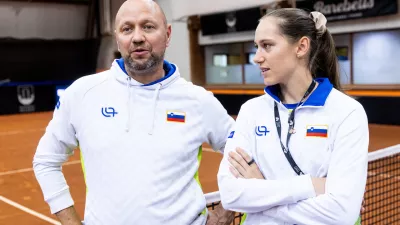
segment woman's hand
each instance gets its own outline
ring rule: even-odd
[[[312,183],[314,187],[315,192],[317,196],[320,195],[325,194],[325,188],[326,182],[326,178],[314,177],[310,178],[312,179]]]
[[[258,165],[254,161],[244,150],[240,148],[236,148],[236,152],[230,152],[229,155],[228,160],[231,164],[230,169],[231,173],[237,178],[242,178],[249,179],[253,178],[260,179],[265,179],[259,169]],[[318,195],[325,194],[325,190],[326,178],[320,178],[312,177],[312,182],[317,196]],[[363,198],[362,204],[361,208],[360,213],[365,213],[365,199]]]
[[[254,178],[259,179],[265,179],[260,170],[258,166],[254,161],[244,150],[240,148],[236,148],[236,152],[230,152],[229,155],[228,160],[231,164],[230,169],[231,173],[237,178],[241,178],[250,179]]]

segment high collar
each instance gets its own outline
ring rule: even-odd
[[[134,101],[135,95],[132,95],[132,93],[139,89],[144,89],[150,92],[153,92],[153,97],[151,101],[151,110],[147,113],[149,113],[148,128],[148,134],[152,135],[154,131],[155,119],[156,112],[157,106],[158,101],[161,90],[166,88],[175,82],[179,80],[180,76],[179,72],[176,66],[164,60],[163,64],[163,68],[165,71],[165,76],[162,78],[147,84],[143,84],[130,77],[126,72],[123,59],[117,59],[112,63],[111,70],[117,81],[122,84],[126,87],[128,97],[127,106],[128,115],[126,123],[126,132],[130,132],[131,122],[132,102]]]
[[[157,80],[147,84],[144,84],[139,82],[134,79],[130,79],[130,82],[129,80],[129,76],[125,68],[124,60],[121,58],[122,59],[117,59],[112,63],[111,70],[114,71],[115,78],[121,83],[125,85],[130,84],[128,85],[133,86],[140,87],[146,89],[153,90],[157,88],[161,85],[161,89],[165,88],[180,78],[180,76],[178,68],[173,64],[165,60],[164,60],[163,64],[163,68],[165,72],[165,76]]]
[[[320,84],[317,87],[311,94],[307,99],[302,106],[324,106],[327,99],[330,93],[333,88],[333,86],[329,80],[328,78],[317,78],[314,80]],[[278,85],[272,85],[274,86],[269,86],[265,87],[264,92],[270,96],[276,101],[280,103],[281,101],[278,96]]]

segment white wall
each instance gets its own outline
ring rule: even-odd
[[[88,10],[88,6],[84,5],[69,5],[65,4],[43,3],[17,2],[0,2],[0,37],[9,37],[23,39],[31,38],[50,39],[80,39],[84,38],[86,34],[86,30]]]

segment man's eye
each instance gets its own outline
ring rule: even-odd
[[[127,32],[131,30],[131,28],[130,27],[126,27],[122,29],[124,31],[122,32]]]
[[[156,28],[155,27],[151,25],[146,25],[145,24],[144,29],[148,30]]]

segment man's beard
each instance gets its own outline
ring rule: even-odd
[[[127,70],[137,75],[142,75],[140,74],[146,75],[156,70],[159,64],[163,62],[164,58],[164,52],[162,52],[162,53],[158,55],[152,52],[150,58],[143,62],[139,62],[132,59],[133,58],[129,55],[125,56],[124,59],[126,67]]]

